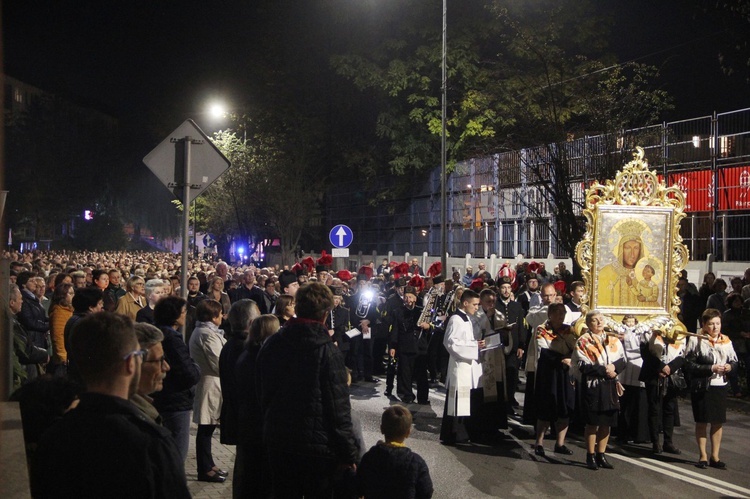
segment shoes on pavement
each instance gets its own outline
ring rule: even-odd
[[[389,398],[393,396],[392,391],[392,389],[388,389],[384,391],[384,395]]]
[[[569,449],[566,445],[559,446],[555,443],[554,452],[554,453],[558,454],[567,455],[573,455],[573,451]]]
[[[596,453],[596,464],[597,464],[599,468],[610,469],[614,469],[614,466],[610,463],[608,462],[606,458],[605,453]]]
[[[223,477],[227,477],[229,474],[229,472],[221,469],[215,466],[212,469],[215,473]]]
[[[709,466],[713,468],[725,470],[726,468],[726,463],[720,460],[716,461],[712,458],[710,458],[709,462]]]
[[[430,401],[428,400],[424,401],[419,401],[418,404],[421,405],[425,405],[429,406],[430,405]]]
[[[534,454],[538,456],[545,457],[545,450],[543,446],[539,445],[534,445]]]
[[[415,402],[415,398],[401,398],[401,402],[408,404],[412,404]]]
[[[595,454],[593,454],[587,453],[586,458],[586,467],[591,470],[598,470],[599,468],[595,458]]]
[[[655,454],[662,454],[663,450],[663,447],[658,443],[653,443],[652,446],[652,452]]]
[[[366,382],[374,383],[378,383],[380,380],[376,378],[372,377],[365,377],[364,380]]]
[[[222,483],[226,481],[226,477],[220,475],[212,470],[207,473],[199,473],[197,480],[205,482]]]
[[[708,461],[701,460],[697,463],[696,467],[700,469],[707,469],[709,465]]]
[[[675,446],[672,442],[665,442],[663,446],[663,451],[670,454],[680,455],[681,454],[681,450]]]

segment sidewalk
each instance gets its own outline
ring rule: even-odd
[[[235,446],[225,446],[219,442],[220,429],[218,427],[213,435],[212,444],[212,452],[215,464],[220,468],[229,472],[229,475],[224,483],[219,483],[201,482],[197,481],[197,476],[195,446],[195,437],[197,430],[197,426],[192,422],[191,429],[190,445],[185,466],[188,488],[193,497],[197,499],[232,498],[232,476],[234,464],[235,452]]]

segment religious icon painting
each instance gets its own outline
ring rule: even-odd
[[[614,206],[606,205],[597,207],[595,234],[596,245],[593,254],[592,307],[610,313],[632,313],[634,308],[640,314],[670,313],[664,300],[667,295],[668,276],[664,269],[669,267],[668,235],[672,234],[672,209],[663,207]]]
[[[614,179],[608,179],[603,183],[595,182],[586,189],[584,216],[586,220],[586,233],[576,248],[576,260],[580,267],[586,290],[582,311],[597,310],[604,315],[608,327],[615,331],[620,331],[622,315],[635,314],[642,329],[659,329],[665,331],[684,329],[678,317],[680,300],[675,289],[680,273],[687,263],[689,255],[680,235],[680,222],[684,217],[685,197],[679,186],[667,187],[654,170],[649,169],[643,148],[637,147],[632,160],[617,172]],[[573,328],[579,333],[585,326],[582,316]]]

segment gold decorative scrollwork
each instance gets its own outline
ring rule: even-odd
[[[654,170],[650,170],[642,148],[637,146],[632,159],[617,173],[614,180],[610,179],[603,184],[596,182],[586,190],[584,216],[587,224],[583,240],[577,244],[575,257],[580,266],[587,293],[584,302],[584,312],[596,308],[603,312],[610,326],[619,326],[618,318],[628,313],[638,316],[641,329],[651,327],[674,333],[685,329],[678,318],[680,301],[676,292],[677,282],[689,259],[689,253],[679,233],[680,223],[685,216],[685,196],[677,186],[667,187]],[[575,329],[583,327],[579,321]]]

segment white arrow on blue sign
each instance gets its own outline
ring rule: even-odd
[[[332,245],[337,248],[346,248],[352,244],[353,240],[353,232],[348,226],[344,225],[335,225],[331,230],[329,234],[329,239]]]

